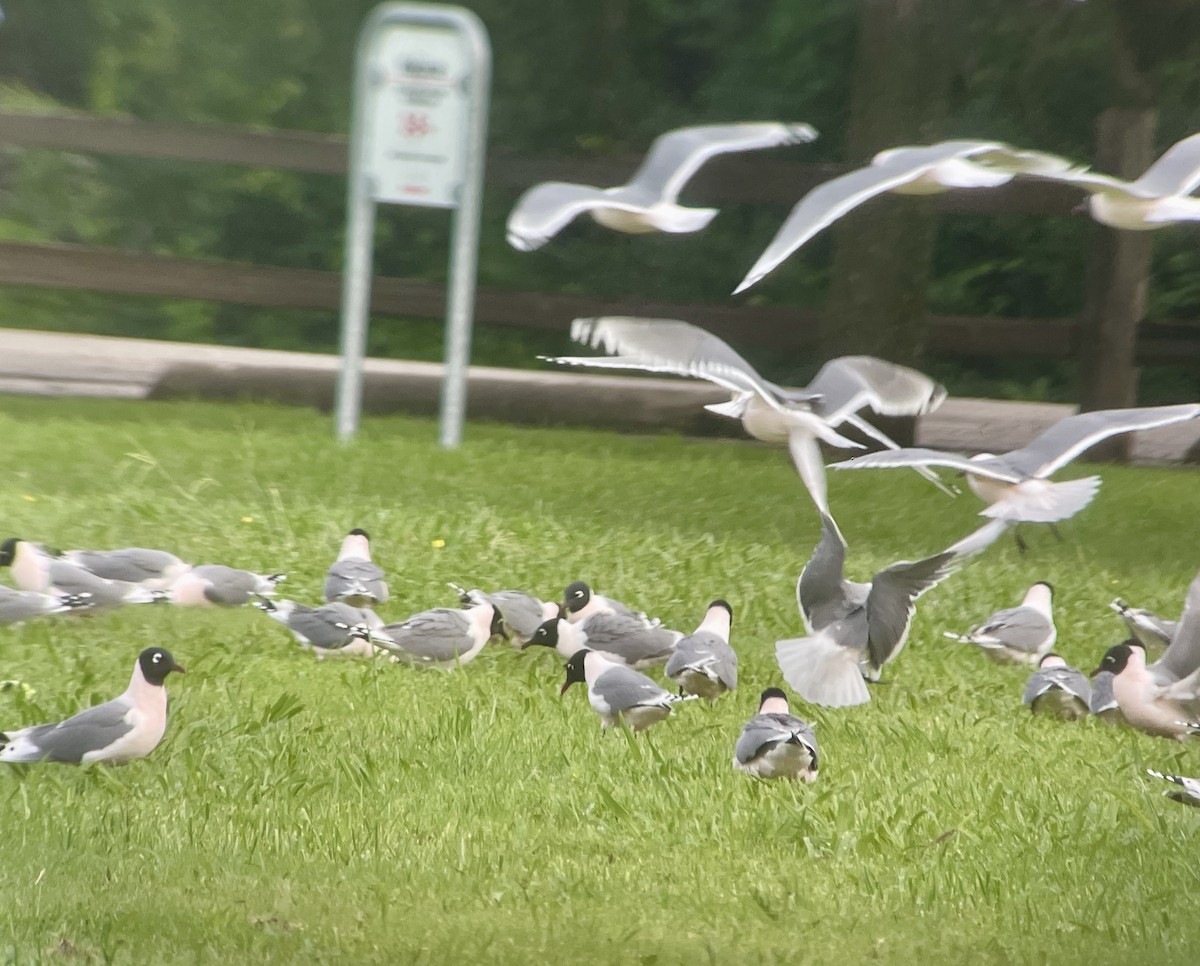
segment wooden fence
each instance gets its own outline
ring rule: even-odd
[[[341,282],[338,273],[211,260],[188,259],[74,245],[0,242],[0,283],[298,308],[337,309]],[[348,145],[344,137],[289,131],[265,131],[233,127],[166,124],[78,115],[0,114],[0,146],[60,149],[65,151],[245,165],[345,176]],[[477,294],[476,319],[480,322],[563,331],[576,315],[620,314],[686,318],[736,342],[789,348],[809,345],[815,326],[800,324],[816,314],[784,306],[662,304],[633,297],[621,300],[480,288]],[[1079,349],[1077,320],[931,315],[931,345],[948,355],[1074,357]],[[790,204],[811,188],[844,170],[837,166],[727,156],[705,166],[694,182],[697,194],[715,201]],[[604,184],[622,183],[632,173],[639,159],[527,158],[492,152],[486,169],[489,182],[522,188],[542,180],[568,180]],[[1079,202],[1078,190],[1051,183],[1016,182],[988,192],[951,192],[930,200],[946,213],[1026,212],[1062,216]],[[372,311],[385,314],[438,319],[445,313],[442,286],[380,276],[372,284]],[[1142,324],[1139,329],[1137,361],[1154,365],[1200,361],[1200,328],[1187,324]]]

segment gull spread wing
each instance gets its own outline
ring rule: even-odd
[[[538,249],[582,212],[601,207],[608,207],[637,213],[645,210],[645,206],[623,200],[604,190],[592,186],[559,182],[545,182],[532,187],[519,198],[507,221],[507,237],[510,245],[524,252]]]
[[[979,459],[973,460],[961,455],[926,448],[902,448],[871,453],[833,464],[834,469],[854,469],[914,467],[934,465],[943,466],[1008,483],[1018,483],[1022,481],[1022,476],[1007,469],[999,459]]]

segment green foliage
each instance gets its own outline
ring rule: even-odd
[[[794,579],[818,538],[817,520],[782,451],[746,444],[471,424],[463,449],[441,452],[430,421],[369,418],[358,444],[335,447],[328,419],[299,408],[0,399],[6,466],[0,489],[6,531],[65,546],[163,545],[191,560],[289,572],[285,594],[312,602],[345,530],[366,526],[394,593],[385,618],[456,602],[445,584],[521,586],[552,598],[577,577],[690,631],[715,595],[733,602],[742,687],[709,707],[693,701],[643,737],[603,736],[580,688],[560,698],[561,661],[493,645],[460,671],[424,673],[384,662],[316,661],[261,612],[143,607],[1,628],[3,674],[32,688],[0,691],[0,726],[47,721],[119,692],[141,647],[167,643],[189,674],[171,679],[168,736],[147,760],[117,769],[35,766],[0,769],[7,822],[0,886],[11,901],[0,936],[12,962],[435,961],[629,963],[963,962],[996,964],[1193,963],[1200,933],[1190,889],[1200,832],[1195,813],[1163,798],[1143,768],[1200,773],[1197,749],[1088,721],[1070,726],[1033,718],[1019,702],[1026,675],[940,637],[1018,599],[1033,579],[1055,583],[1061,653],[1086,670],[1124,630],[1105,605],[1116,594],[1166,614],[1176,613],[1197,564],[1178,517],[1195,503],[1195,471],[1076,467],[1105,477],[1095,504],[1063,526],[1064,542],[1031,527],[1026,557],[1006,540],[921,600],[909,643],[865,707],[835,711],[794,704],[816,727],[824,758],[818,783],[806,787],[752,782],[730,769],[731,748],[761,689],[779,682],[772,642],[799,632]],[[946,545],[979,524],[975,500],[950,501],[912,474],[830,474],[830,500],[848,536],[852,577]]]

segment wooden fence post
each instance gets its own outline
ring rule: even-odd
[[[1078,326],[1081,410],[1124,408],[1136,405],[1138,370],[1136,363],[1137,328],[1145,313],[1153,237],[1151,232],[1123,231],[1095,224],[1086,272],[1086,292]],[[1158,113],[1152,108],[1111,108],[1099,114],[1096,127],[1096,169],[1131,180],[1139,176],[1154,159],[1154,137]],[[1089,454],[1090,459],[1128,460],[1131,450],[1131,438],[1124,435],[1092,449]]]

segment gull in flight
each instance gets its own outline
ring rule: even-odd
[[[1054,483],[1047,478],[1096,444],[1112,436],[1184,422],[1200,416],[1200,404],[1181,405],[1096,411],[1068,416],[1038,435],[1027,446],[999,455],[981,453],[970,457],[932,449],[904,448],[868,454],[832,465],[839,470],[874,468],[948,466],[963,473],[972,491],[989,505],[980,514],[1012,522],[1053,522],[1072,517],[1091,502],[1101,482],[1097,476]]]
[[[627,317],[576,318],[571,325],[571,339],[610,352],[610,357],[541,357],[548,361],[566,365],[659,372],[707,380],[731,392],[731,402],[705,406],[711,411],[740,420],[748,434],[765,442],[786,444],[799,474],[821,513],[828,512],[824,466],[817,440],[842,448],[864,448],[836,430],[846,424],[894,450],[897,444],[858,414],[866,408],[885,416],[915,416],[934,411],[946,397],[946,389],[917,371],[868,356],[844,356],[827,362],[806,389],[789,390],[765,379],[725,341],[686,321]],[[944,489],[933,473],[922,468],[918,471]]]
[[[1130,182],[1081,167],[1028,172],[1037,177],[1073,185],[1089,192],[1085,207],[1095,220],[1110,227],[1125,230],[1155,230],[1180,221],[1200,221],[1200,198],[1189,197],[1200,184],[1200,134],[1193,134],[1172,146],[1138,178]]]
[[[956,188],[988,188],[1003,185],[1019,174],[1066,175],[1072,168],[1071,162],[1052,155],[1015,149],[999,142],[955,140],[927,146],[898,147],[878,153],[871,164],[819,185],[797,203],[779,230],[734,292],[739,294],[766,276],[821,230],[870,199],[886,192],[911,195],[937,194]]]
[[[513,247],[526,252],[539,248],[583,212],[588,212],[597,223],[625,233],[671,232],[686,233],[703,229],[717,213],[716,209],[687,208],[676,204],[677,194],[707,160],[720,154],[811,142],[818,133],[807,124],[770,122],[688,127],[667,132],[655,139],[645,160],[626,185],[604,189],[582,184],[548,182],[535,185],[520,196],[507,222],[507,239]]]

